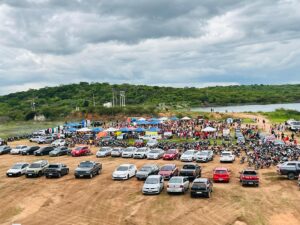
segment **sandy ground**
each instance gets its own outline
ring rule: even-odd
[[[154,161],[114,158],[96,159],[95,155],[76,158],[65,156],[54,158],[48,157],[1,155],[0,160],[0,224],[6,224],[19,223],[23,225],[77,225],[100,224],[113,225],[120,224],[129,225],[133,224],[140,225],[198,224],[213,225],[222,224],[226,225],[265,224],[283,224],[287,225],[300,224],[300,207],[299,202],[300,192],[296,182],[278,177],[275,168],[260,170],[261,184],[260,188],[242,187],[238,181],[239,171],[247,165],[242,165],[237,162],[224,165],[232,170],[232,178],[230,184],[214,184],[214,191],[211,199],[202,198],[196,199],[190,198],[189,192],[184,195],[169,196],[166,191],[156,196],[142,196],[141,191],[143,183],[134,178],[127,181],[112,181],[111,176],[114,169],[122,163],[134,163],[139,169],[143,164],[151,162],[162,165],[168,162],[162,160]],[[34,179],[18,178],[6,178],[5,171],[14,163],[22,161],[31,162],[42,158],[47,159],[51,162],[61,162],[67,164],[70,168],[70,174],[60,179],[47,179],[43,177]],[[75,179],[73,175],[75,169],[79,162],[85,160],[96,160],[103,164],[102,174],[92,179]],[[202,177],[212,177],[212,169],[220,164],[217,156],[212,163],[202,164]],[[173,161],[180,167],[184,163]],[[16,142],[11,145],[13,146],[21,143]]]

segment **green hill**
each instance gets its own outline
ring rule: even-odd
[[[0,117],[8,117],[14,120],[22,120],[31,119],[34,114],[31,107],[32,99],[34,99],[37,113],[42,113],[51,119],[55,119],[62,118],[68,115],[78,107],[81,112],[93,112],[103,114],[113,114],[121,112],[128,113],[151,113],[159,103],[164,103],[169,106],[183,105],[190,106],[218,106],[240,104],[261,104],[278,103],[299,102],[300,90],[300,85],[260,85],[222,86],[202,88],[179,88],[137,85],[124,84],[118,85],[111,85],[107,83],[90,83],[82,82],[78,84],[63,85],[55,87],[47,87],[36,90],[32,89],[24,92],[19,92],[3,96],[0,96]],[[119,108],[109,109],[102,107],[103,103],[112,101],[112,90],[126,92],[126,103],[127,107],[122,109]],[[97,106],[93,106],[93,98]]]

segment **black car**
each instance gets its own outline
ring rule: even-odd
[[[185,163],[179,173],[179,176],[184,176],[189,178],[189,180],[193,180],[199,177],[201,177],[201,173],[202,169],[201,168],[198,164],[194,163],[187,163],[186,165]]]
[[[145,180],[148,176],[153,175],[157,175],[159,171],[159,166],[155,164],[145,164],[136,174],[136,178],[139,180]]]
[[[97,162],[91,161],[82,161],[75,170],[75,178],[80,178],[87,177],[91,178],[96,175],[99,175],[102,169],[102,164]]]
[[[211,180],[207,178],[196,178],[192,184],[191,191],[191,193],[190,191],[191,197],[204,196],[208,198],[210,198],[211,194],[213,190],[213,184]]]
[[[60,177],[68,174],[69,172],[69,168],[65,165],[61,163],[57,163],[55,164],[49,164],[48,168],[46,169],[44,173],[46,178],[50,178],[55,177],[60,178]]]
[[[64,146],[60,147],[58,147],[54,149],[54,150],[49,153],[49,156],[54,157],[54,156],[58,156],[67,155],[71,153],[70,149]]]
[[[11,149],[11,147],[6,145],[2,145],[4,146],[0,146],[0,154],[6,154],[10,153]]]
[[[42,147],[34,152],[35,157],[36,156],[49,155],[50,152],[54,150],[55,149],[51,146],[45,146],[47,147]]]
[[[20,154],[25,155],[33,155],[35,151],[39,149],[41,147],[37,146],[30,146],[30,147],[26,149],[21,151]]]

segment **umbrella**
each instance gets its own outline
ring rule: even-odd
[[[92,129],[93,132],[98,133],[104,130],[102,129],[104,128],[98,127]]]
[[[111,127],[105,130],[107,132],[113,132],[118,131],[118,129]]]
[[[204,132],[214,132],[217,130],[215,128],[211,127],[207,127],[201,130]]]
[[[148,125],[150,123],[147,121],[137,121],[137,124],[140,125]]]
[[[149,124],[152,125],[157,125],[161,123],[161,121],[157,120],[152,120],[154,121],[150,121]]]
[[[136,132],[145,132],[145,129],[140,127],[134,130]]]
[[[122,127],[124,128],[120,128],[119,131],[124,132],[128,132],[133,131],[127,127]]]
[[[181,118],[181,120],[190,120],[192,118],[190,118],[186,116],[186,117]]]
[[[160,130],[161,129],[154,127],[150,127],[152,128],[148,129],[148,131],[153,132],[159,132]]]

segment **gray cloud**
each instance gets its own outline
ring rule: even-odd
[[[103,1],[93,0],[72,0],[68,1],[54,0],[0,0],[0,94],[31,88],[81,81],[143,84],[200,87],[208,85],[266,83],[300,83],[299,69],[300,43],[300,15],[298,11],[300,4],[299,0],[236,1],[236,0],[215,1],[153,0],[128,1],[118,0]]]

